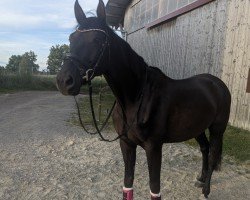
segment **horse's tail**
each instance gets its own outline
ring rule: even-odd
[[[220,109],[219,113],[216,118],[213,124],[209,127],[210,135],[209,141],[210,143],[210,148],[214,162],[213,168],[217,171],[220,170],[221,166],[222,156],[223,136],[226,130],[226,129],[228,122],[230,113],[231,97],[230,93],[227,88],[228,87],[225,87],[224,94],[223,104],[220,104]]]
[[[210,132],[209,143],[210,143],[209,154],[209,161],[213,170],[219,171],[221,167],[222,155],[223,137],[224,131],[221,131],[221,129],[218,133],[218,130],[216,126],[213,126],[209,128]]]
[[[231,95],[229,90],[225,83],[219,79],[216,80],[216,81],[220,90],[221,97],[221,101],[219,102],[219,106],[218,113],[214,122],[209,128],[210,132],[210,147],[213,146],[215,152],[214,153],[214,170],[219,171],[221,168],[222,155],[223,137],[225,131],[229,120],[231,103]]]

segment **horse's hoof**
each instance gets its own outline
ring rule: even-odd
[[[199,200],[207,200],[209,199],[203,196],[205,195],[201,195],[199,198]]]
[[[205,183],[198,180],[195,182],[195,187],[201,188],[204,187]]]

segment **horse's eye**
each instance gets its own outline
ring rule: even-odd
[[[69,40],[70,41],[72,41],[73,40],[75,36],[74,37],[75,34],[73,32],[71,35],[70,33]]]

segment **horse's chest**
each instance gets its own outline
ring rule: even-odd
[[[128,139],[132,141],[137,144],[139,144],[143,142],[145,140],[142,128],[140,128],[137,124],[137,117],[134,115],[126,115],[127,119],[126,122],[122,114],[122,110],[117,107],[114,109],[113,116],[113,121],[115,129],[119,135],[123,134],[127,135]]]

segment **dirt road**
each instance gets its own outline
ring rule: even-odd
[[[118,142],[110,144],[99,141],[97,137],[85,135],[80,128],[72,125],[67,122],[74,110],[74,103],[72,97],[65,97],[56,92],[23,92],[15,94],[0,95],[0,200],[30,200],[45,199],[52,200],[56,199],[61,200],[65,199],[84,200],[116,200],[121,199],[121,189],[123,185],[123,163]],[[164,146],[162,173],[162,191],[163,199],[170,200],[189,200],[201,199],[201,189],[194,186],[195,179],[200,170],[201,162],[201,155],[199,151],[182,144],[169,144]],[[223,163],[222,171],[214,174],[212,181],[212,190],[209,200],[245,200],[250,198],[250,182],[249,170],[246,165],[238,166],[229,158],[225,158]],[[137,157],[135,181],[135,200],[145,200],[149,198],[148,175],[145,154],[139,147]]]

